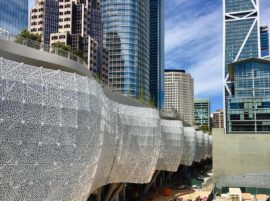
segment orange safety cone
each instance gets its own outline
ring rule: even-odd
[[[172,196],[172,190],[169,188],[164,188],[163,191],[163,195],[166,196]]]

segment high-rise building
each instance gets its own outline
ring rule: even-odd
[[[261,53],[260,42],[260,31],[258,19],[259,8],[259,4],[257,0],[223,0],[224,4],[224,43],[224,74],[225,84],[224,89],[225,103],[226,111],[225,109],[226,121],[226,125],[228,124],[227,106],[228,106],[227,100],[229,96],[232,96],[232,87],[231,83],[229,79],[229,69],[228,65],[233,62],[243,59],[254,57],[260,57]],[[228,126],[226,126],[226,132],[228,131]]]
[[[228,109],[227,112],[227,125],[229,133],[269,133],[270,129],[270,58],[265,59],[253,58],[249,58],[251,59],[242,60],[231,64],[229,68],[230,72],[229,79],[232,84],[232,95],[227,98]]]
[[[36,0],[34,8],[31,11],[31,24],[30,31],[33,33],[37,33],[43,36],[43,40],[45,44],[49,44],[51,47],[59,43],[59,42],[69,46],[79,54],[82,59],[87,60],[89,69],[93,74],[96,77],[103,83],[107,84],[108,80],[108,50],[103,47],[102,17],[100,4],[100,0]]]
[[[23,29],[28,27],[28,0],[0,0],[0,28],[4,29],[10,33],[14,35],[15,35],[19,34],[22,30]]]
[[[96,52],[92,52],[92,54],[96,59],[96,64],[90,66],[90,70],[95,74],[97,74],[101,76],[101,78],[105,78],[103,76],[106,71],[108,73],[108,66],[106,66],[106,69],[103,69],[104,65],[102,64],[107,55],[108,56],[108,50],[103,48],[103,39],[102,18],[102,14],[101,9],[100,0],[91,0],[90,3],[91,3],[91,7],[89,7],[88,12],[88,23],[87,34],[93,39],[97,42]],[[106,79],[106,84],[108,80],[109,79]],[[106,77],[108,77],[107,73]]]
[[[140,0],[105,0],[101,2],[102,8],[104,46],[109,50],[109,85],[113,90],[118,91],[127,95],[149,99],[149,45],[150,17],[150,1]]]
[[[165,92],[164,111],[169,112],[174,111],[178,113],[183,121],[190,125],[194,125],[194,81],[190,74],[187,73],[183,70],[165,70],[165,85],[164,83]]]
[[[213,113],[213,127],[216,128],[224,128],[224,114],[223,110],[217,110],[217,111]]]
[[[209,130],[210,128],[210,100],[208,99],[195,99],[194,102],[194,117],[195,125],[200,126],[208,126]]]
[[[154,100],[158,109],[162,110],[164,105],[164,0],[150,0],[150,64],[149,85],[150,95]]]
[[[45,44],[49,45],[50,43],[50,34],[58,32],[59,15],[58,0],[35,0],[35,4],[31,10],[30,15],[30,32],[32,33],[36,33],[42,36],[42,42]]]
[[[269,37],[269,30],[268,26],[261,26],[260,28],[260,32],[261,48],[261,56],[263,57],[268,56],[270,55],[269,52],[270,54],[269,50],[270,52],[269,48],[270,44]]]

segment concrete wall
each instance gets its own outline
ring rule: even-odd
[[[216,185],[217,188],[226,187],[247,187],[266,188],[270,188],[270,135],[235,134],[225,135],[223,129],[213,129],[213,165]]]

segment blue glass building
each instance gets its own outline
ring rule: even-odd
[[[56,0],[46,0],[45,3],[45,10],[44,15],[45,19],[44,36],[44,43],[46,44],[50,44],[50,34],[52,33],[56,33],[58,32],[59,14],[58,1]]]
[[[162,110],[164,106],[164,0],[150,0],[150,66],[149,83],[149,87],[151,98],[153,98],[155,102],[158,109]]]
[[[91,0],[91,6],[88,11],[88,27],[87,34],[91,36],[93,38],[98,42],[97,55],[97,64],[95,67],[93,64],[93,67],[92,72],[96,73],[100,75],[102,74],[102,70],[103,54],[103,40],[102,21],[102,14],[100,6],[100,3],[96,0]]]
[[[109,50],[110,59],[109,60],[109,86],[114,90],[123,93],[127,95],[149,99],[149,52],[150,10],[150,4],[149,0],[103,0],[101,3],[102,9],[104,46]]]
[[[230,73],[229,79],[232,84],[231,86],[232,95],[227,97],[227,106],[228,104],[227,113],[227,123],[229,133],[265,133],[269,134],[270,128],[270,59],[264,59],[253,58],[249,59],[243,60],[230,64],[229,69]]]
[[[28,0],[0,0],[0,27],[3,28],[10,33],[14,35],[16,35],[21,32],[22,28],[28,28]]]
[[[225,94],[225,105],[226,109],[228,108],[228,104],[227,100],[229,96],[232,96],[232,88],[231,83],[228,78],[229,78],[229,64],[240,60],[255,57],[260,57],[260,40],[259,42],[260,34],[259,36],[260,31],[258,19],[259,5],[258,0],[224,0],[224,70],[225,88],[224,86]],[[229,119],[225,112],[226,120],[226,131],[229,131],[228,124]]]
[[[261,55],[262,57],[269,56],[269,31],[268,26],[261,26],[260,28],[260,32],[261,48]]]

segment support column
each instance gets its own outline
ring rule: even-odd
[[[106,194],[104,201],[109,201],[111,196],[112,196],[115,190],[118,186],[118,184],[111,184],[107,193]]]
[[[113,194],[109,200],[110,201],[118,201],[119,199],[119,194],[122,190],[124,186],[123,184],[120,184]]]
[[[154,182],[155,182],[158,175],[159,175],[160,171],[156,171],[150,183],[149,183],[145,186],[144,193],[147,193],[152,186]]]

